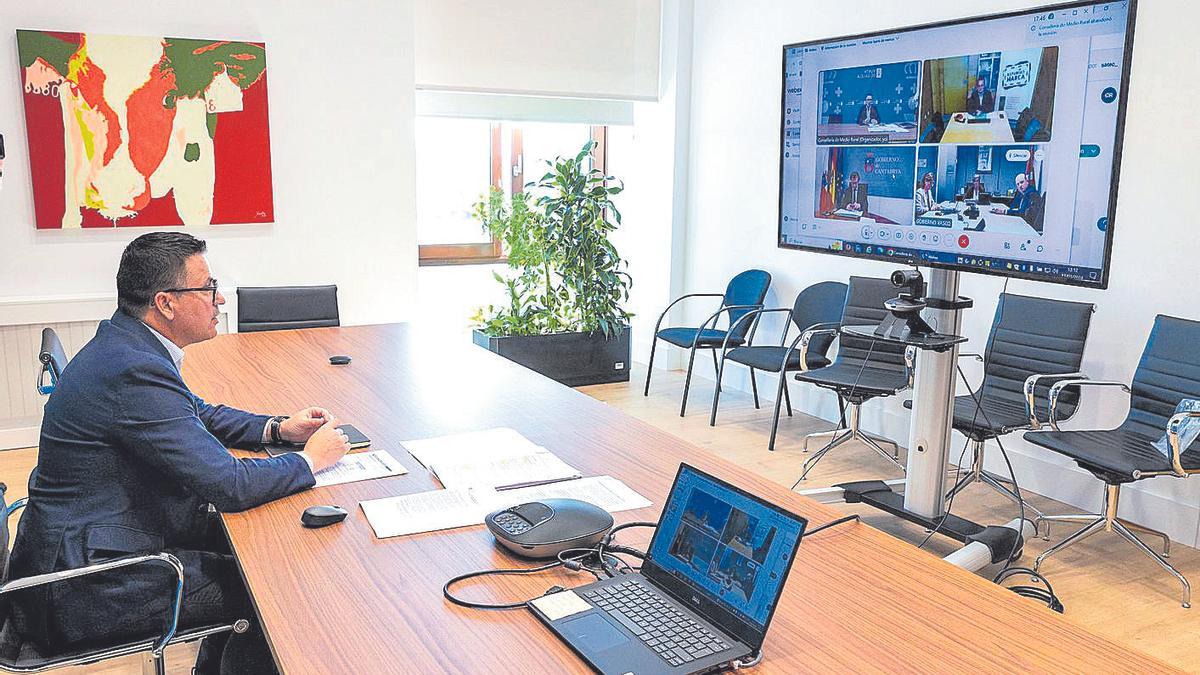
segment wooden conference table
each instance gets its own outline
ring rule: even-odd
[[[651,500],[653,507],[617,514],[617,521],[656,519],[679,463],[686,461],[805,515],[814,526],[841,515],[835,509],[812,501],[601,403],[467,343],[400,324],[227,335],[188,348],[183,375],[194,391],[207,400],[275,414],[319,403],[358,427],[410,469],[408,475],[310,490],[223,520],[278,664],[284,673],[586,673],[586,666],[526,611],[492,612],[459,608],[443,600],[441,586],[451,576],[475,569],[529,565],[499,552],[483,526],[381,540],[375,538],[358,501],[438,488],[436,481],[399,444],[404,440],[499,426],[511,426],[590,475],[614,475]],[[1087,631],[1070,620],[865,525],[852,523],[804,539],[765,645],[761,673],[825,672],[1170,672],[1165,664]],[[493,579],[460,588],[461,595],[486,602],[538,596],[553,584],[572,586],[588,582],[590,574],[552,573]],[[351,510],[345,523],[317,530],[302,529],[298,516],[307,505],[337,503]],[[327,356],[351,354],[350,366],[330,366]],[[644,547],[649,533],[635,530],[625,541]]]

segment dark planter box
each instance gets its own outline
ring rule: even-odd
[[[477,330],[473,330],[473,343],[568,386],[577,386],[628,381],[630,377],[631,331],[627,326],[620,335],[606,339],[602,332],[589,334],[578,332],[531,336],[513,336],[491,337]]]

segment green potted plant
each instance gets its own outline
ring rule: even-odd
[[[623,309],[631,283],[625,264],[608,237],[620,224],[621,215],[611,199],[624,189],[617,180],[590,166],[589,156],[595,143],[589,141],[576,156],[551,160],[546,174],[509,199],[495,188],[475,206],[475,215],[485,230],[502,241],[508,262],[508,275],[493,274],[507,291],[507,305],[481,307],[474,317],[473,342],[569,386],[629,380],[630,350],[629,313]]]

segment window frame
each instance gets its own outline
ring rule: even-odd
[[[525,181],[525,161],[523,147],[523,130],[520,122],[506,123],[493,121],[491,125],[490,154],[490,187],[503,190],[504,170],[511,176],[510,196],[523,192]],[[508,262],[500,238],[493,237],[490,241],[438,244],[418,244],[418,266],[475,265],[502,264]],[[607,125],[589,125],[590,139],[596,143],[591,152],[594,165],[606,172],[607,166]],[[502,144],[503,134],[506,127],[510,130],[511,146],[510,159],[506,168],[504,160]]]

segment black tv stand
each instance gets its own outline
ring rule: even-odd
[[[957,335],[949,335],[933,332],[926,334],[909,334],[904,338],[881,335],[877,332],[878,327],[869,325],[843,326],[841,332],[858,337],[898,343],[915,347],[919,349],[940,352],[947,351],[956,345],[967,341],[968,337]]]

